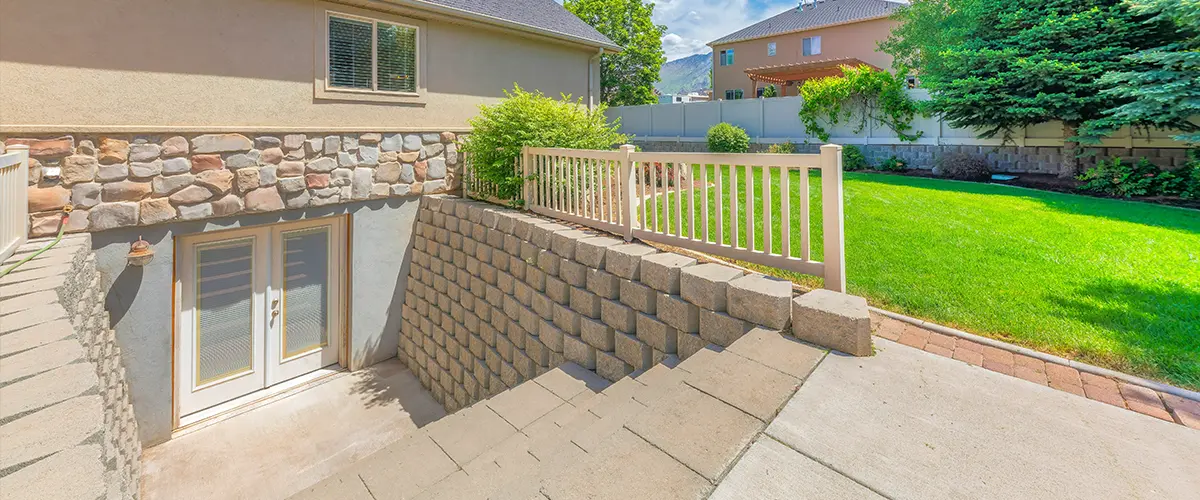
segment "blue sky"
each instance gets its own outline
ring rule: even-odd
[[[667,26],[667,33],[663,38],[663,48],[668,61],[696,54],[710,53],[711,49],[706,43],[796,6],[797,0],[655,0],[654,22]]]

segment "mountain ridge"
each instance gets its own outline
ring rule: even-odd
[[[709,80],[711,72],[712,56],[711,52],[704,54],[697,54],[666,62],[660,69],[660,80],[655,84],[655,88],[662,94],[685,94],[689,92],[711,88]]]

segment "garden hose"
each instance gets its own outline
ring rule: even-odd
[[[39,250],[0,272],[0,278],[2,278],[23,264],[35,258],[41,254],[55,246],[62,239],[69,216],[73,209],[72,205],[68,204],[62,210],[63,214],[60,223],[60,228],[56,238],[44,247]]]

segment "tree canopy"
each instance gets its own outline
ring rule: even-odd
[[[1107,117],[1091,122],[1081,131],[1081,135],[1093,138],[1110,134],[1124,125],[1147,126],[1179,130],[1176,140],[1192,143],[1200,143],[1200,123],[1195,120],[1200,114],[1200,0],[1125,0],[1135,13],[1153,15],[1151,22],[1165,21],[1172,24],[1177,36],[1171,43],[1133,54],[1125,58],[1131,70],[1110,72],[1103,77],[1101,83],[1112,86],[1105,93],[1126,103],[1107,111]]]
[[[1110,110],[1131,102],[1132,98],[1108,91],[1119,84],[1104,75],[1139,69],[1130,56],[1171,43],[1177,36],[1174,24],[1133,8],[1120,0],[919,0],[895,14],[902,25],[880,46],[894,55],[900,64],[910,64],[920,73],[923,84],[931,93],[930,109],[955,127],[982,129],[982,137],[1008,136],[1021,127],[1057,120],[1063,121],[1065,145],[1063,175],[1073,175],[1077,164],[1075,152],[1077,128],[1107,118]]]
[[[563,6],[625,49],[621,53],[602,55],[601,60],[601,96],[604,103],[613,106],[652,104],[657,102],[653,86],[658,81],[660,69],[665,60],[661,39],[666,30],[666,26],[654,24],[651,18],[654,5],[640,0],[566,0]]]

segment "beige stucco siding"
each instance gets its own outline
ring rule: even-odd
[[[880,68],[889,69],[893,58],[888,54],[877,50],[877,44],[886,38],[897,22],[888,19],[877,19],[822,28],[758,39],[713,46],[714,80],[714,98],[723,98],[727,89],[743,89],[747,98],[755,96],[750,80],[744,71],[749,68],[853,57]],[[802,45],[804,37],[822,36],[822,54],[803,57]],[[730,66],[719,66],[719,52],[731,48],[735,50],[734,64]],[[776,43],[776,56],[768,56],[768,45],[771,41]],[[795,95],[795,87],[791,87],[788,95]]]
[[[377,3],[373,6],[427,22],[424,61],[426,92],[420,105],[318,99],[314,95],[316,12],[325,7],[310,0],[61,0],[5,2],[0,24],[0,126],[14,130],[81,130],[238,129],[386,130],[395,129],[453,130],[465,127],[480,103],[493,102],[515,83],[553,95],[569,93],[587,100],[589,68],[596,49],[474,25]]]

